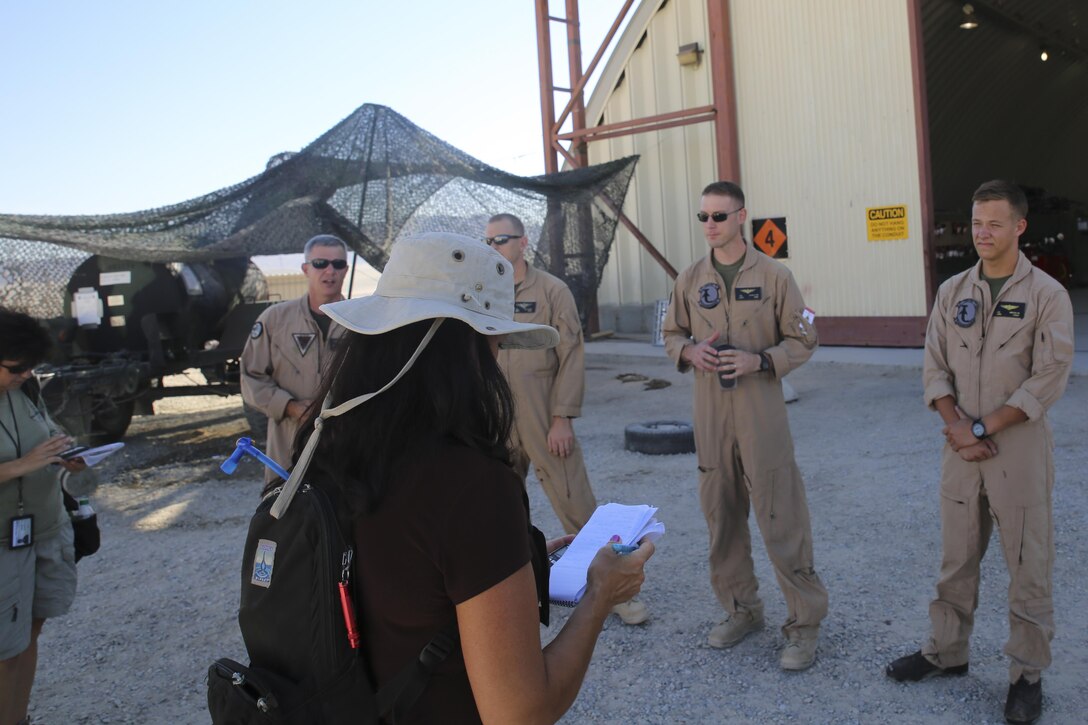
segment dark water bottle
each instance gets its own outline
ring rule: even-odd
[[[719,381],[722,388],[731,390],[736,387],[737,379],[724,377],[728,373],[719,370],[718,373]],[[721,343],[714,346],[714,349],[720,352],[723,351],[737,349],[733,345],[726,343]]]

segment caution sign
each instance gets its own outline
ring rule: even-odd
[[[761,251],[773,258],[788,258],[788,242],[786,222],[786,218],[781,218],[753,219],[752,224],[754,245]]]
[[[869,242],[878,241],[903,240],[908,238],[907,205],[898,205],[894,206],[866,208],[867,237]]]

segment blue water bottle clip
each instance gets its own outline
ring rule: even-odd
[[[285,480],[289,478],[290,474],[278,464],[253,445],[252,439],[248,437],[242,437],[237,440],[236,448],[227,460],[222,463],[220,467],[223,472],[229,475],[233,474],[242,458],[247,454],[255,458]]]

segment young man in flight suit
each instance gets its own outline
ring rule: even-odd
[[[978,595],[980,565],[996,521],[1010,577],[1008,596],[1010,635],[1004,651],[1011,658],[1005,720],[1014,723],[1035,722],[1042,710],[1041,671],[1051,663],[1050,642],[1053,636],[1052,573],[1054,554],[1051,496],[1054,482],[1053,441],[1046,411],[1064,392],[1073,359],[1073,315],[1070,297],[1062,285],[1036,267],[1019,251],[1019,238],[1026,229],[1027,199],[1019,187],[1005,180],[984,183],[973,195],[972,233],[980,264],[942,283],[930,317],[925,347],[924,394],[926,403],[941,415],[947,444],[942,452],[941,495],[942,561],[936,597],[930,605],[931,635],[922,650],[892,662],[885,672],[895,680],[906,681],[967,673],[969,642]]]
[[[254,325],[241,357],[241,390],[244,401],[268,416],[267,455],[286,469],[290,470],[294,440],[301,419],[320,387],[322,368],[331,356],[334,346],[344,331],[318,308],[323,304],[343,299],[341,291],[347,271],[347,247],[340,238],[330,235],[317,235],[305,243],[302,270],[308,282],[307,293],[298,299],[279,303],[263,311]],[[271,481],[277,475],[265,468],[265,481]]]
[[[682,373],[694,367],[694,429],[698,463],[700,503],[709,529],[709,561],[713,589],[729,617],[710,631],[709,645],[727,649],[763,626],[763,611],[753,564],[747,519],[752,505],[788,609],[788,618],[782,629],[787,641],[779,663],[786,670],[806,670],[815,660],[819,626],[827,611],[828,595],[814,569],[811,527],[803,482],[796,464],[780,379],[810,358],[818,344],[812,317],[788,268],[753,248],[741,235],[746,215],[743,191],[733,182],[714,182],[704,189],[698,214],[711,253],[688,267],[677,278],[663,328],[666,350]],[[719,351],[714,347],[727,343],[735,348]],[[735,386],[724,388],[718,376]]]
[[[500,350],[498,360],[512,390],[515,403],[515,420],[510,442],[516,471],[525,479],[531,462],[557,516],[568,534],[577,533],[590,518],[597,506],[586,471],[582,451],[573,431],[572,419],[580,416],[584,390],[584,347],[581,323],[572,293],[561,279],[529,265],[525,255],[529,243],[522,221],[512,214],[503,213],[491,217],[486,228],[484,241],[502,254],[513,265],[515,289],[515,319],[520,322],[550,325],[558,330],[561,340],[556,347],[546,350]],[[648,613],[644,603],[632,600],[613,609],[627,625],[646,622]]]

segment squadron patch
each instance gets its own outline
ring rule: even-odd
[[[519,302],[515,301],[514,306],[514,313],[536,313],[536,301],[523,301]]]
[[[762,300],[762,291],[761,287],[737,287],[735,290],[735,300],[740,301],[747,301]]]
[[[263,333],[263,324],[259,321],[254,323],[250,335],[252,339],[256,339],[260,337]]]
[[[712,309],[718,306],[721,300],[720,291],[720,286],[716,283],[708,283],[699,288],[699,298],[698,302],[700,306],[705,309]]]
[[[994,311],[994,317],[1003,317],[1019,319],[1023,319],[1026,312],[1026,303],[1020,302],[1001,302],[996,307]]]
[[[292,333],[292,336],[301,355],[305,356],[312,345],[313,342],[316,337],[316,333]]]
[[[956,309],[954,317],[955,325],[965,328],[972,326],[975,323],[979,307],[979,301],[969,298],[961,300],[956,303]]]

